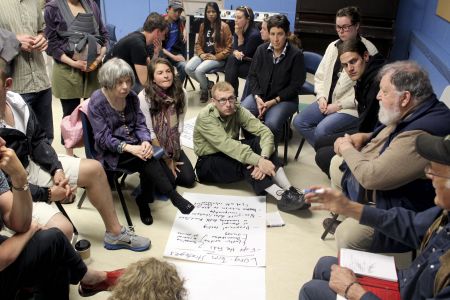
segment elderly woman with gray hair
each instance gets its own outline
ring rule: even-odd
[[[184,214],[189,214],[195,207],[175,191],[175,182],[168,177],[162,167],[161,162],[153,157],[153,149],[151,143],[152,137],[146,125],[144,115],[140,109],[139,100],[135,92],[131,90],[136,78],[130,66],[123,59],[113,58],[103,65],[99,72],[99,81],[102,88],[92,94],[89,104],[89,118],[94,132],[95,146],[98,153],[97,158],[105,165],[113,169],[124,169],[134,172],[139,172],[140,176],[142,192],[136,198],[142,222],[147,225],[153,224],[153,220],[148,203],[153,202],[153,195],[154,189],[170,198],[173,204]]]

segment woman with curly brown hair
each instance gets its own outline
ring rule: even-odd
[[[174,265],[168,263],[154,258],[144,259],[132,264],[126,269],[125,273],[121,276],[113,290],[109,300],[184,300],[187,292],[184,286],[184,280],[180,278]]]

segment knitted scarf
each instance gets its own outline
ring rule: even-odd
[[[178,115],[176,109],[176,100],[168,96],[165,91],[154,85],[155,101],[161,104],[161,110],[156,114],[151,113],[153,129],[160,144],[164,149],[167,156],[172,159],[177,160],[179,159],[181,147],[180,142],[180,134],[178,130]]]

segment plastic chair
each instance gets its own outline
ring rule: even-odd
[[[111,180],[114,184],[115,190],[117,191],[128,225],[131,228],[133,228],[133,224],[125,201],[121,186],[124,182],[126,175],[134,173],[123,169],[111,169],[103,165],[104,168],[109,180]],[[86,114],[82,112],[81,114],[81,118],[83,130],[83,139],[85,148],[85,152],[86,158],[92,159],[96,159],[96,151],[94,147],[95,144],[93,131],[90,123]],[[85,198],[85,193],[79,201],[77,207],[80,209],[83,202]],[[119,184],[119,178],[122,178],[121,182]]]
[[[112,48],[117,41],[116,32],[116,26],[112,24],[106,24],[106,30],[107,30],[109,35],[109,39],[110,43],[109,44],[109,48]]]
[[[314,75],[315,74],[320,63],[323,57],[319,54],[313,52],[305,51],[303,53],[306,72]],[[306,81],[305,82],[300,90],[300,95],[314,95],[314,85]],[[299,146],[295,156],[295,160],[297,161],[300,153],[302,149],[305,142],[305,138],[301,137]],[[299,107],[299,113],[306,105],[300,102]]]

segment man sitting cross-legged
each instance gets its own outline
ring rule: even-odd
[[[94,160],[76,158],[62,155],[58,156],[47,139],[45,133],[40,127],[34,114],[19,94],[10,91],[13,80],[10,73],[11,67],[4,59],[0,57],[0,113],[3,117],[1,121],[0,134],[6,141],[7,146],[15,150],[20,160],[27,170],[29,182],[34,201],[41,202],[34,205],[34,217],[40,218],[39,222],[49,227],[59,227],[70,240],[72,235],[72,227],[68,220],[49,205],[45,204],[61,200],[71,195],[72,189],[76,186],[84,187],[91,202],[99,212],[104,222],[106,229],[104,240],[104,247],[110,250],[126,248],[135,251],[143,251],[148,249],[150,245],[149,239],[135,235],[133,231],[120,225],[115,210],[106,175],[101,164]]]
[[[259,195],[265,191],[277,199],[278,208],[283,211],[290,211],[308,207],[304,202],[303,195],[295,188],[290,183],[278,161],[274,145],[274,137],[269,128],[264,125],[246,109],[240,106],[236,101],[233,88],[228,82],[219,82],[212,89],[212,96],[211,103],[201,110],[197,118],[194,130],[194,151],[199,157],[195,168],[200,183],[230,183],[244,179],[251,184],[255,193]],[[255,136],[244,140],[239,140],[239,132],[241,128]]]

